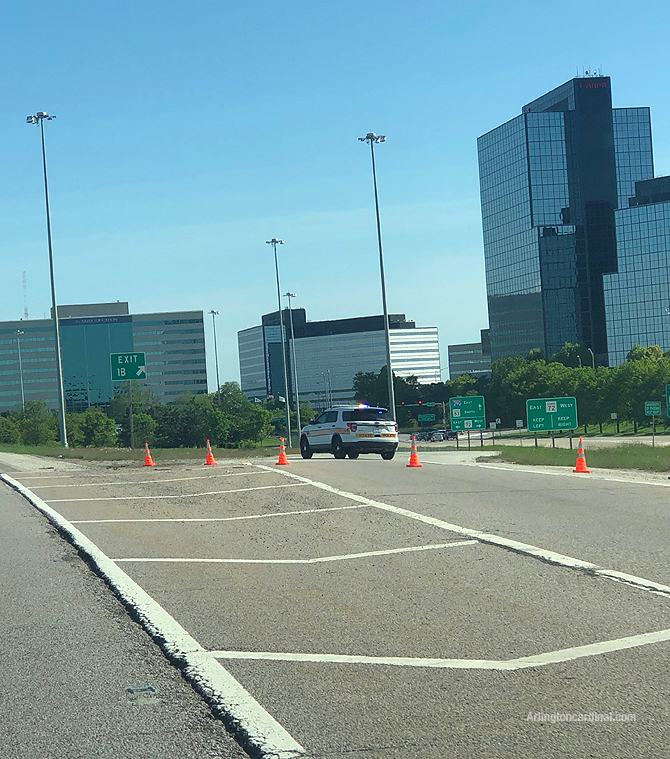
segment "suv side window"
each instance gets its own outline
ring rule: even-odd
[[[327,412],[323,412],[314,422],[314,424],[321,424],[326,423],[328,414]]]
[[[336,411],[330,411],[325,414],[324,413],[325,419],[322,421],[325,423],[333,423],[337,421],[338,412]]]

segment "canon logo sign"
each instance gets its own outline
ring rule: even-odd
[[[586,89],[607,88],[609,84],[605,81],[600,82],[580,82],[579,89]]]

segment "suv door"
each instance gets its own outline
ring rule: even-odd
[[[335,423],[337,419],[337,411],[325,411],[316,421],[314,427],[309,434],[309,443],[312,448],[316,450],[330,450],[332,432],[335,427]]]

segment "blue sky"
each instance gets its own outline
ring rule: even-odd
[[[25,125],[25,116],[43,109],[58,116],[46,125],[58,297],[61,303],[129,300],[132,311],[218,309],[221,380],[238,379],[236,333],[276,307],[270,237],[285,239],[280,262],[283,291],[292,290],[311,320],[381,313],[381,304],[369,149],[356,139],[371,130],[388,136],[377,155],[389,309],[439,330],[445,366],[447,343],[474,341],[487,322],[475,138],[519,113],[526,102],[569,79],[580,69],[599,67],[613,79],[614,106],[651,106],[657,176],[670,173],[670,103],[668,96],[670,4],[656,0],[640,5],[627,2],[438,2],[334,3],[126,2],[5,2],[0,13],[0,67],[3,73],[0,154],[0,320],[19,318],[23,313],[22,271],[27,271],[29,316],[42,317],[50,305],[38,128]]]

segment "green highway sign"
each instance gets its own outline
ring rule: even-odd
[[[437,404],[434,402],[428,402],[424,404],[422,404],[428,407],[433,407]]]
[[[555,431],[576,429],[578,425],[576,398],[572,397],[532,399],[526,400],[527,414],[527,429],[532,432],[543,431]]]
[[[418,417],[418,421],[422,422],[423,421],[435,421],[436,417],[435,414],[430,413],[432,414],[419,414]]]
[[[649,401],[645,403],[645,416],[661,416],[661,401]]]
[[[451,429],[458,430],[485,429],[486,425],[485,403],[483,396],[469,396],[449,399],[450,407]]]
[[[145,353],[114,353],[110,354],[111,370],[111,379],[115,382],[121,382],[131,380],[144,380],[147,378],[146,369],[146,360]]]

